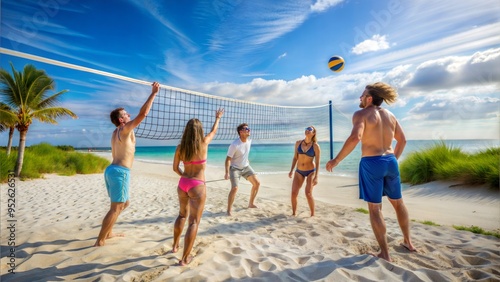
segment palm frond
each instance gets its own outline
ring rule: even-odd
[[[0,102],[0,125],[4,126],[8,128],[15,126],[18,120],[17,115],[12,109],[10,106],[2,102]]]
[[[59,92],[52,95],[53,96],[48,97],[38,103],[38,108],[43,109],[41,108],[53,107],[57,105],[59,97],[60,96],[65,93],[69,91],[67,90],[63,90]]]
[[[61,117],[68,116],[72,117],[74,119],[78,118],[77,115],[68,109],[60,107],[53,107],[49,108],[45,108],[35,111],[32,113],[32,117],[42,122],[57,124],[56,119]]]

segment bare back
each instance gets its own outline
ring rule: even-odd
[[[204,173],[206,165],[206,162],[201,163],[195,163],[198,161],[207,160],[207,156],[208,144],[204,144],[202,151],[199,156],[195,156],[190,160],[182,160],[180,161],[187,162],[196,162],[193,164],[184,164],[184,168],[183,177],[198,179],[204,181],[205,181],[205,175]]]
[[[123,126],[116,128],[112,135],[111,141],[112,155],[113,159],[112,164],[121,166],[131,168],[134,160],[134,157],[136,142],[134,131],[132,130],[127,133],[123,133]]]
[[[394,115],[389,111],[380,107],[372,106],[356,112],[361,115],[361,119],[364,124],[364,128],[361,141],[362,145],[362,156],[377,156],[394,153],[392,146],[392,141],[394,140],[398,124]]]

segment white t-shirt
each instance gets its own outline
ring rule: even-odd
[[[249,163],[248,159],[251,145],[251,140],[249,139],[248,138],[246,142],[242,142],[240,138],[237,138],[237,139],[233,141],[231,145],[229,147],[227,154],[228,157],[231,157],[231,166],[236,168],[238,169],[242,169],[250,164]]]

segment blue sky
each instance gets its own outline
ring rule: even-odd
[[[32,1],[2,0],[1,5],[1,47],[137,79],[221,96],[279,105],[307,106],[326,104],[331,99],[336,107],[350,117],[358,108],[360,96],[366,84],[383,81],[398,87],[399,101],[388,107],[400,120],[408,139],[500,139],[500,5],[499,1],[403,1],[281,0],[141,1],[100,1],[50,0]],[[10,61],[18,71],[29,63],[45,70],[56,82],[57,90],[69,89],[61,104],[74,111],[80,119],[61,119],[58,126],[35,123],[29,128],[27,145],[47,141],[54,144],[68,144],[76,146],[109,146],[109,136],[114,127],[109,121],[109,111],[123,105],[134,115],[147,97],[151,87],[1,54],[1,67],[10,71]],[[327,68],[328,58],[338,54],[347,61],[344,70],[338,74]],[[138,145],[159,144],[139,138]],[[0,135],[1,146],[7,144],[7,134]]]

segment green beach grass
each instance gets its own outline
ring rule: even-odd
[[[487,231],[477,226],[469,226],[471,227],[453,225],[452,227],[457,230],[466,231],[472,232],[472,233],[490,236],[494,236],[495,237],[500,238],[500,233],[491,231]],[[412,220],[412,221],[421,223],[425,225],[434,226],[440,226],[440,225],[434,222],[426,220],[424,221],[420,221]]]
[[[492,188],[499,189],[500,147],[490,148],[471,154],[463,152],[460,148],[455,148],[448,146],[443,142],[439,142],[427,149],[417,152],[412,153],[403,160],[400,165],[401,178],[402,182],[409,183],[413,185],[425,183],[438,180],[445,180],[460,181],[468,185],[478,185],[487,184]]]
[[[78,174],[85,174],[102,173],[110,163],[107,159],[91,154],[76,152],[72,146],[53,146],[47,143],[41,143],[26,148],[23,166],[20,176],[21,180],[41,178],[45,174],[54,173],[67,176]],[[8,173],[14,169],[17,157],[17,150],[13,148],[11,154],[7,157],[5,148],[0,148],[0,183],[6,182]]]

